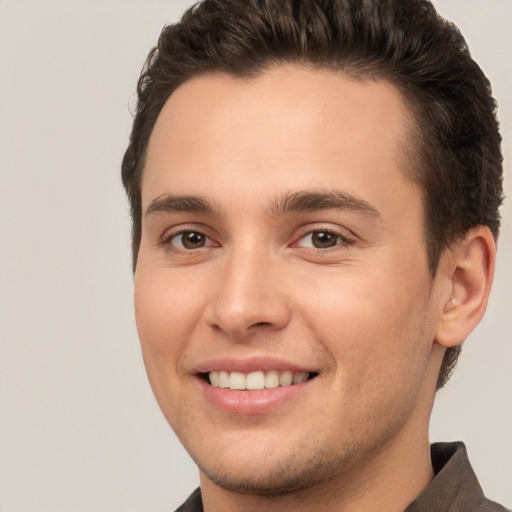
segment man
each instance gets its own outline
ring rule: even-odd
[[[429,2],[418,0],[213,0],[200,3],[185,14],[180,23],[165,28],[140,77],[138,107],[123,164],[123,179],[132,208],[136,319],[149,380],[164,415],[200,469],[201,486],[179,510],[215,512],[229,510],[409,510],[505,510],[484,497],[460,443],[429,446],[428,424],[436,390],[444,385],[454,367],[462,343],[483,317],[492,281],[502,196],[500,139],[489,85],[457,29],[439,17]]]

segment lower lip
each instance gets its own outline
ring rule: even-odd
[[[209,402],[213,404],[216,408],[229,413],[245,415],[259,415],[267,413],[297,398],[306,391],[314,379],[308,380],[299,384],[268,389],[245,391],[225,389],[227,388],[214,387],[200,378],[204,394]]]

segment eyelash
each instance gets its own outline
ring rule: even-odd
[[[162,242],[164,246],[165,245],[169,246],[176,251],[189,252],[207,247],[215,246],[215,243],[201,246],[196,248],[187,248],[183,246],[183,237],[188,234],[191,235],[196,235],[200,237],[204,237],[206,243],[208,241],[212,242],[212,238],[210,237],[202,231],[197,229],[183,229],[177,232],[173,232],[167,235],[164,235]],[[177,247],[171,242],[175,239],[179,238],[181,236],[182,244],[181,242],[182,247]]]
[[[330,250],[334,250],[352,245],[357,241],[348,237],[333,229],[323,229],[320,227],[316,229],[311,229],[305,232],[292,243],[290,247],[301,247],[307,250],[326,252]],[[183,229],[163,236],[162,241],[162,245],[166,245],[176,252],[191,252],[211,247],[219,247],[204,231],[197,229]],[[329,243],[333,236],[335,240],[335,244],[327,247],[306,247],[300,244],[309,237],[312,243],[312,240],[314,235],[327,235]],[[188,234],[205,238],[205,244],[198,247],[185,247],[183,243],[183,237]],[[181,237],[181,247],[174,245],[173,240]]]
[[[331,229],[323,229],[320,227],[316,229],[311,229],[306,232],[299,237],[296,242],[293,243],[292,246],[301,247],[300,243],[309,237],[312,241],[314,235],[327,235],[330,237],[334,237],[336,241],[334,245],[327,247],[306,247],[302,246],[303,248],[316,251],[325,252],[330,250],[334,250],[352,245],[356,242],[356,240],[348,237],[335,230]]]

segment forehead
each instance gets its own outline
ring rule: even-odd
[[[361,183],[383,179],[393,186],[388,177],[393,174],[397,185],[403,185],[407,162],[405,151],[410,118],[400,92],[385,80],[357,80],[341,73],[295,66],[273,68],[254,78],[242,79],[220,74],[203,75],[185,82],[169,98],[158,118],[149,142],[146,165],[142,186],[143,206],[162,193],[203,193],[206,183],[209,191],[248,193],[254,197],[255,184],[261,185],[262,189],[279,193],[281,188],[301,189],[340,187],[352,191]]]

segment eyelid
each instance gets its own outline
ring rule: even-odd
[[[204,236],[213,243],[197,249],[196,251],[204,248],[213,247],[217,247],[220,245],[211,234],[211,230],[204,225],[192,224],[180,224],[180,225],[169,228],[164,231],[159,241],[159,245],[170,246],[175,250],[189,252],[193,249],[187,249],[174,246],[171,242],[173,238],[177,237],[186,233],[192,232],[200,234]]]
[[[318,223],[305,225],[300,228],[290,244],[291,247],[300,247],[299,242],[308,236],[318,232],[324,232],[329,233],[339,238],[341,242],[330,248],[302,247],[305,249],[310,249],[324,252],[345,246],[352,245],[357,242],[358,238],[353,232],[346,228]],[[195,249],[196,251],[206,248],[217,247],[221,246],[216,237],[208,226],[201,224],[189,223],[191,224],[181,224],[165,229],[158,242],[158,245],[165,246],[172,246],[175,250],[188,252],[195,251],[192,249],[183,249],[171,244],[172,239],[187,232],[196,232],[206,237],[208,241],[206,246]]]
[[[310,249],[324,252],[330,250],[334,250],[337,248],[354,244],[357,240],[357,236],[345,228],[321,225],[320,224],[313,226],[309,225],[304,227],[299,235],[295,237],[291,245],[293,247],[301,247],[305,249]],[[299,245],[300,241],[318,232],[322,232],[331,234],[339,238],[341,242],[329,248],[324,248],[306,247]]]

